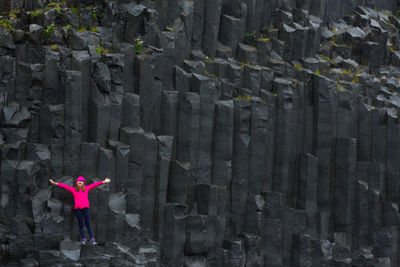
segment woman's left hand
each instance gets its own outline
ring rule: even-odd
[[[110,181],[111,180],[107,177],[104,181],[104,183],[109,183]]]

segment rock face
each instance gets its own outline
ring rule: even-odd
[[[399,266],[400,133],[398,113],[400,106],[400,21],[397,0],[312,0],[304,1],[286,0],[264,1],[244,0],[94,1],[52,1],[7,1],[1,6],[0,27],[0,263],[7,266],[331,266]],[[110,177],[112,183],[95,188],[89,195],[92,228],[99,245],[95,247],[81,245],[71,192],[50,185],[48,178],[73,186],[78,175],[84,175],[88,184]]]

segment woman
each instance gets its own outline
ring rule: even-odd
[[[85,223],[93,245],[98,245],[94,237],[90,224],[90,216],[89,207],[88,192],[97,186],[110,182],[110,179],[108,177],[103,181],[96,182],[89,185],[85,187],[85,180],[83,176],[79,176],[76,182],[74,187],[64,184],[55,182],[51,179],[49,179],[50,183],[54,184],[67,190],[73,193],[75,205],[74,208],[78,219],[79,225],[80,234],[82,239],[82,244],[86,244],[86,240],[84,232],[83,219],[85,219]]]

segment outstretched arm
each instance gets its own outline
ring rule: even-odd
[[[68,185],[56,182],[55,182],[51,179],[49,179],[50,182],[55,185],[63,188],[71,192],[74,192],[74,187],[72,187]]]
[[[90,184],[91,185],[86,186],[87,191],[89,191],[96,187],[105,183],[107,183],[111,181],[109,180],[111,179],[107,178],[103,181],[101,181]]]

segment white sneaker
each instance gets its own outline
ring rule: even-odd
[[[97,245],[97,243],[94,237],[92,238],[91,239],[91,244],[93,245]]]

